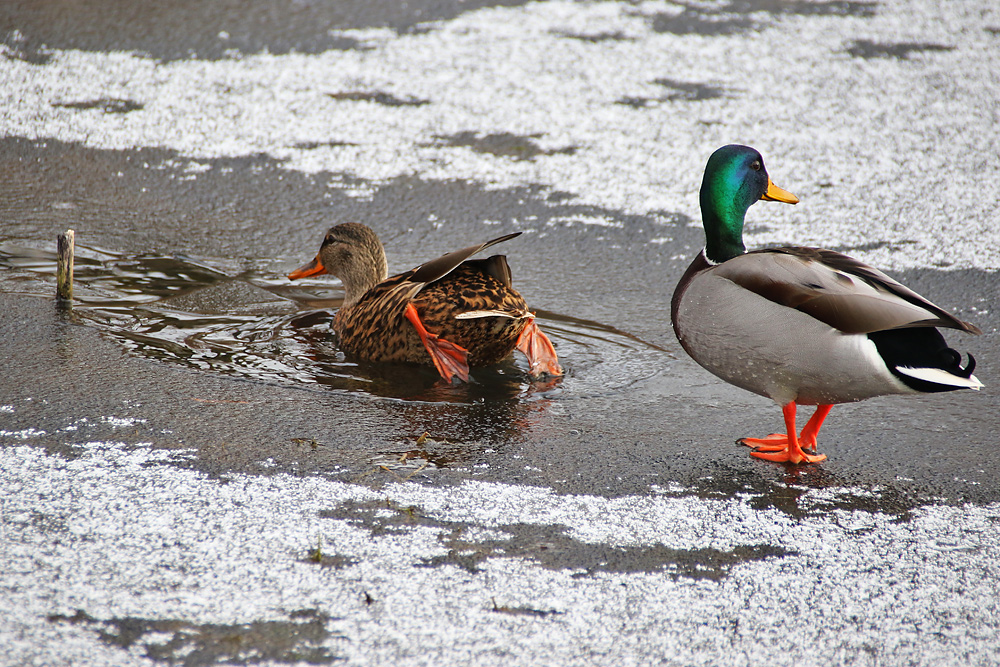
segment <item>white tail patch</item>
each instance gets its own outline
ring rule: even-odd
[[[518,316],[507,312],[496,310],[477,310],[475,311],[468,311],[455,315],[455,319],[463,320],[468,319],[475,319],[489,317],[503,317],[511,319],[523,319],[527,314]]]
[[[918,379],[937,384],[978,390],[985,386],[974,375],[967,378],[956,376],[944,370],[937,368],[923,368],[901,367],[897,366],[896,370],[905,375]]]

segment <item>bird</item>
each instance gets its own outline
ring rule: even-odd
[[[736,441],[752,448],[752,457],[793,464],[822,462],[827,456],[816,453],[817,434],[833,405],[893,394],[920,394],[967,389],[978,390],[984,386],[973,374],[976,359],[970,354],[963,368],[961,353],[949,348],[938,328],[956,329],[975,335],[982,333],[975,325],[961,320],[875,268],[837,251],[810,247],[772,247],[747,252],[743,239],[744,218],[750,206],[760,200],[798,204],[798,197],[772,183],[760,152],[748,146],[728,145],[718,149],[709,157],[699,195],[706,243],[678,282],[671,300],[671,325],[682,347],[700,366],[727,382],[775,401],[782,409],[786,432]],[[817,407],[800,434],[796,435],[796,405]]]
[[[349,222],[330,227],[315,258],[287,275],[292,280],[325,273],[341,278],[345,292],[344,303],[334,316],[332,326],[343,352],[363,361],[433,364],[442,378],[449,383],[455,378],[468,383],[470,367],[488,366],[499,362],[517,348],[527,356],[532,376],[563,374],[553,344],[537,325],[522,296],[511,287],[511,271],[503,254],[483,259],[468,259],[482,250],[521,235],[520,231],[452,252],[389,278],[384,248],[374,230],[364,224]]]

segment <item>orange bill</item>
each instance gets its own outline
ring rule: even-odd
[[[799,199],[793,194],[777,186],[768,179],[768,186],[767,190],[761,198],[762,200],[775,201],[791,204],[795,204],[799,202]]]
[[[323,274],[327,272],[318,255],[317,255],[315,259],[291,272],[288,276],[289,280],[294,280],[315,275]]]

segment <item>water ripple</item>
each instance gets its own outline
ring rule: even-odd
[[[127,256],[96,248],[78,245],[74,312],[79,322],[99,328],[134,354],[199,370],[315,390],[362,393],[383,398],[468,404],[492,398],[553,398],[574,399],[614,392],[662,369],[669,353],[613,326],[548,311],[537,311],[538,322],[555,344],[566,373],[564,378],[536,380],[529,375],[527,361],[518,353],[494,367],[473,370],[471,384],[445,385],[431,366],[356,362],[336,348],[330,327],[334,310],[342,304],[342,292],[335,281],[320,280],[291,284],[282,275],[263,271],[245,271],[234,276],[214,266],[214,260],[150,254]],[[4,275],[6,288],[23,293],[49,292],[55,269],[54,251],[0,243],[0,266],[13,270]]]

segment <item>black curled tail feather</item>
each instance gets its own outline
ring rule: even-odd
[[[956,376],[968,379],[971,377],[976,365],[976,361],[972,354],[968,353],[969,360],[967,365],[963,368],[961,364],[963,355],[954,349],[946,347],[938,353],[942,364],[933,364],[932,366],[936,368],[941,368]]]
[[[948,346],[944,338],[937,329],[930,327],[919,327],[873,332],[868,334],[869,339],[873,341],[879,354],[895,377],[915,391],[929,393],[958,390],[964,387],[938,383],[910,376],[900,372],[897,368],[933,368],[942,370],[958,378],[970,379],[976,366],[975,358],[969,353],[969,360],[966,366],[962,367],[962,354]]]
[[[968,357],[969,361],[965,368],[962,372],[962,376],[966,378],[970,378],[976,366],[976,361],[974,357],[971,353],[968,353]]]

